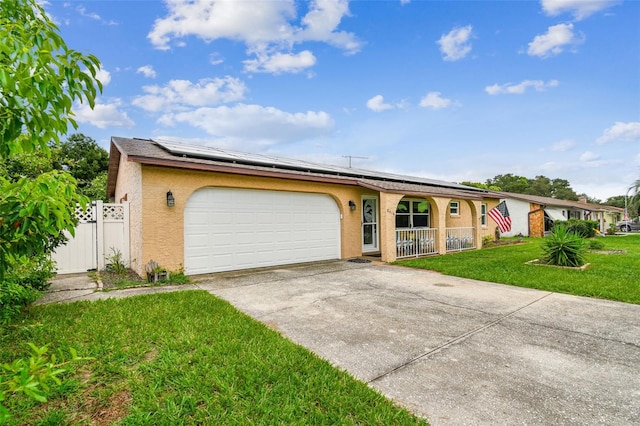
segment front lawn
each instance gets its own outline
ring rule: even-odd
[[[31,307],[27,316],[0,332],[0,364],[26,355],[26,341],[41,345],[51,342],[50,354],[60,350],[68,354],[71,346],[81,355],[95,359],[71,364],[75,372],[67,374],[62,384],[52,386],[49,402],[41,404],[22,396],[10,396],[4,403],[15,416],[9,424],[23,425],[50,424],[102,424],[145,425],[326,424],[426,424],[367,386],[258,322],[239,312],[229,304],[205,292],[187,291],[128,298]]]
[[[640,234],[624,236],[609,236],[597,239],[605,244],[604,250],[626,250],[626,254],[607,254],[592,252],[588,253],[586,261],[592,264],[584,271],[568,270],[542,266],[528,265],[524,263],[542,256],[540,245],[543,239],[528,239],[522,244],[476,250],[440,256],[398,261],[401,265],[438,271],[448,275],[468,278],[583,296],[595,297],[631,303],[640,304]]]

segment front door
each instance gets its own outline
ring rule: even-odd
[[[362,197],[362,249],[363,253],[379,251],[378,242],[378,215],[377,198],[373,197]]]

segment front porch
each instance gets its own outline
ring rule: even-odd
[[[437,195],[417,194],[379,193],[379,235],[380,239],[379,250],[383,262],[392,262],[399,259],[450,253],[481,248],[482,235],[493,234],[494,228],[489,228],[487,212],[498,200],[486,200],[482,197],[460,191],[454,197],[447,194]],[[367,254],[363,249],[363,255]]]
[[[398,259],[431,255],[440,253],[438,245],[439,237],[437,228],[398,228],[396,231],[396,258]],[[458,227],[456,228],[445,228],[445,253],[476,249],[475,227]]]

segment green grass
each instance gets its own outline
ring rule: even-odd
[[[61,351],[67,354],[69,346],[75,348],[79,355],[95,359],[72,364],[75,371],[68,373],[61,386],[52,386],[49,401],[43,405],[20,395],[9,397],[5,404],[15,416],[10,424],[28,425],[97,424],[147,425],[324,424],[426,424],[370,388],[301,347],[285,339],[277,332],[241,313],[227,303],[205,292],[186,291],[101,301],[31,307],[23,320],[10,326],[0,334],[0,363],[26,355],[26,341],[41,345],[51,342],[50,352]]]
[[[604,250],[626,250],[627,254],[601,254],[590,252],[586,254],[586,261],[592,265],[583,271],[561,269],[544,266],[528,265],[525,262],[542,257],[543,253],[540,247],[543,239],[526,239],[524,244],[498,247],[441,256],[399,261],[396,264],[438,271],[447,275],[469,278],[569,294],[607,299],[631,303],[640,304],[640,281],[637,276],[640,269],[640,234],[625,236],[609,236],[597,239],[605,244]]]

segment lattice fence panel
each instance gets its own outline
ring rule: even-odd
[[[79,223],[86,223],[95,221],[95,209],[93,205],[88,205],[84,210],[81,206],[77,206],[75,211],[75,215]]]
[[[120,204],[104,204],[103,209],[103,219],[106,221],[120,221],[124,220],[125,214],[124,206]]]

